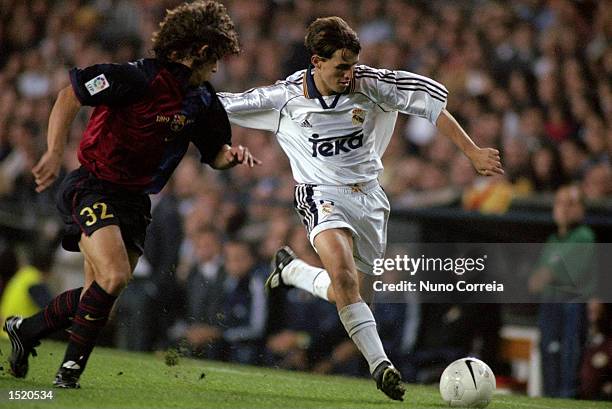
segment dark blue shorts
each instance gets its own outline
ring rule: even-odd
[[[144,250],[144,244],[147,227],[151,220],[151,203],[148,195],[124,190],[110,183],[98,179],[86,169],[82,167],[66,175],[59,188],[57,195],[57,206],[65,225],[64,234],[62,245],[67,251],[79,252],[78,244],[82,234],[89,236],[102,227],[113,225],[119,225],[126,249],[134,251],[141,255]]]

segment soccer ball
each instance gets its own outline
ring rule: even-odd
[[[440,380],[440,392],[443,399],[449,406],[456,407],[473,407],[484,408],[490,403],[492,394],[496,387],[496,382],[494,374],[487,364],[476,358],[469,357],[457,360],[450,364],[444,371]]]

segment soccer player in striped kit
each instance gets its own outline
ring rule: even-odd
[[[231,147],[231,128],[225,112],[209,80],[223,56],[239,53],[238,36],[224,6],[217,2],[200,0],[170,9],[153,39],[154,57],[123,64],[101,64],[70,70],[71,85],[61,90],[49,118],[48,148],[33,170],[39,193],[49,187],[57,178],[71,125],[83,104],[94,108],[79,147],[78,155],[81,167],[67,175],[60,186],[57,205],[65,224],[63,247],[69,251],[81,251],[84,256],[84,287],[69,290],[59,295],[39,313],[29,317],[8,317],[4,325],[13,346],[9,359],[11,375],[20,378],[27,376],[29,354],[36,355],[35,348],[41,340],[53,332],[70,328],[70,336],[65,355],[55,378],[54,385],[60,388],[80,388],[79,381],[101,330],[105,325],[116,299],[127,284],[143,250],[146,229],[151,219],[149,194],[160,192],[192,143],[198,148],[203,162],[216,169],[228,169],[239,164],[251,166],[259,163],[244,146]]]
[[[296,185],[295,192],[295,207],[305,226],[311,243],[318,253],[325,269],[315,268],[296,258],[288,247],[280,248],[273,261],[273,269],[265,285],[270,290],[284,285],[298,287],[336,304],[340,318],[347,332],[367,361],[378,388],[394,400],[402,400],[405,392],[400,373],[389,360],[382,346],[371,310],[363,299],[371,289],[367,282],[372,278],[374,259],[384,257],[389,203],[377,180],[382,168],[381,158],[388,144],[399,112],[426,118],[463,151],[481,175],[503,174],[498,150],[478,148],[446,109],[447,91],[444,86],[428,78],[408,72],[372,68],[358,64],[360,44],[356,33],[339,17],[318,18],[308,28],[304,43],[311,54],[311,66],[269,86],[254,89],[241,93],[219,93],[220,98],[232,123],[249,128],[272,131],[289,159]]]

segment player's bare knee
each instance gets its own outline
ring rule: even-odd
[[[339,298],[343,296],[348,297],[358,296],[359,292],[359,286],[358,279],[349,269],[344,269],[332,274],[333,286],[337,297]]]
[[[129,271],[118,271],[109,271],[104,273],[98,278],[96,280],[101,287],[108,293],[114,295],[118,295],[127,285],[130,279],[130,275]]]
[[[96,280],[105,291],[110,294],[117,295],[125,288],[130,280],[130,267],[127,261],[123,262],[116,260],[115,262],[109,263],[104,266],[101,266],[97,271],[96,276]]]

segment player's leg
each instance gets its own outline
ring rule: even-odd
[[[328,295],[332,295],[333,299],[339,311],[347,305],[363,301],[359,292],[359,279],[356,266],[353,257],[353,239],[351,233],[348,229],[330,229],[320,232],[314,239],[314,245],[329,276],[331,281],[332,294],[328,291]]]
[[[372,375],[376,381],[379,388],[392,399],[402,400],[405,390],[401,382],[401,375],[392,365],[386,354],[381,340],[376,329],[376,323],[371,310],[361,297],[359,285],[360,280],[353,256],[353,241],[351,232],[346,229],[331,229],[320,232],[314,239],[314,244],[323,264],[331,279],[334,297],[341,321],[348,334],[367,361]]]
[[[298,258],[289,247],[286,246],[278,250],[272,262],[273,268],[277,274],[270,274],[266,283],[266,287],[268,291],[276,287],[280,284],[300,288],[318,297],[335,304],[336,298],[329,274],[325,269],[313,266]],[[373,283],[376,277],[364,273],[360,271],[358,275],[359,281],[359,292],[363,300],[370,305],[373,300]]]
[[[79,287],[62,293],[57,296],[42,310],[32,316],[25,318],[12,316],[7,318],[4,324],[4,329],[7,333],[12,345],[12,350],[9,360],[10,372],[14,377],[22,378],[26,376],[29,368],[29,354],[36,356],[35,348],[39,345],[41,340],[58,330],[67,329],[71,324],[71,320],[75,313],[83,287]]]
[[[84,260],[84,271],[85,275],[84,288],[89,288],[95,279],[95,274],[92,262],[86,258]],[[133,272],[140,257],[140,254],[128,248],[127,249],[128,256],[130,267],[130,272]],[[131,273],[130,276],[131,279]]]
[[[272,261],[272,270],[265,283],[265,288],[267,293],[279,287],[290,286],[300,288],[318,297],[330,302],[335,303],[334,295],[329,274],[324,269],[310,265],[297,257],[289,247],[285,246],[277,251]]]
[[[79,243],[80,248],[86,259],[86,275],[93,270],[93,281],[83,294],[73,321],[70,338],[63,361],[54,383],[57,387],[74,388],[79,387],[78,380],[85,367],[97,340],[98,336],[108,319],[116,298],[127,284],[131,276],[132,269],[129,256],[118,225],[108,225],[97,230],[90,236],[83,235]]]
[[[34,347],[38,345],[40,340],[57,330],[66,329],[71,325],[71,319],[75,314],[83,288],[76,288],[67,291],[54,298],[44,309],[30,317],[25,318],[17,317],[7,317],[4,328],[11,341],[12,349],[9,361],[12,374],[17,377],[25,377],[28,369],[28,359],[30,354],[35,355]],[[65,248],[71,251],[78,251],[77,243],[81,230],[74,220],[72,212],[73,208],[74,189],[84,180],[82,170],[77,170],[70,173],[62,182],[58,189],[58,207],[66,223]]]
[[[24,318],[12,316],[7,318],[4,325],[4,329],[10,339],[12,346],[11,354],[9,358],[10,373],[15,377],[22,378],[26,376],[29,368],[29,354],[36,356],[35,347],[39,345],[41,340],[58,330],[67,329],[71,324],[78,306],[83,287],[79,287],[64,292],[55,297],[45,308],[30,317]]]

